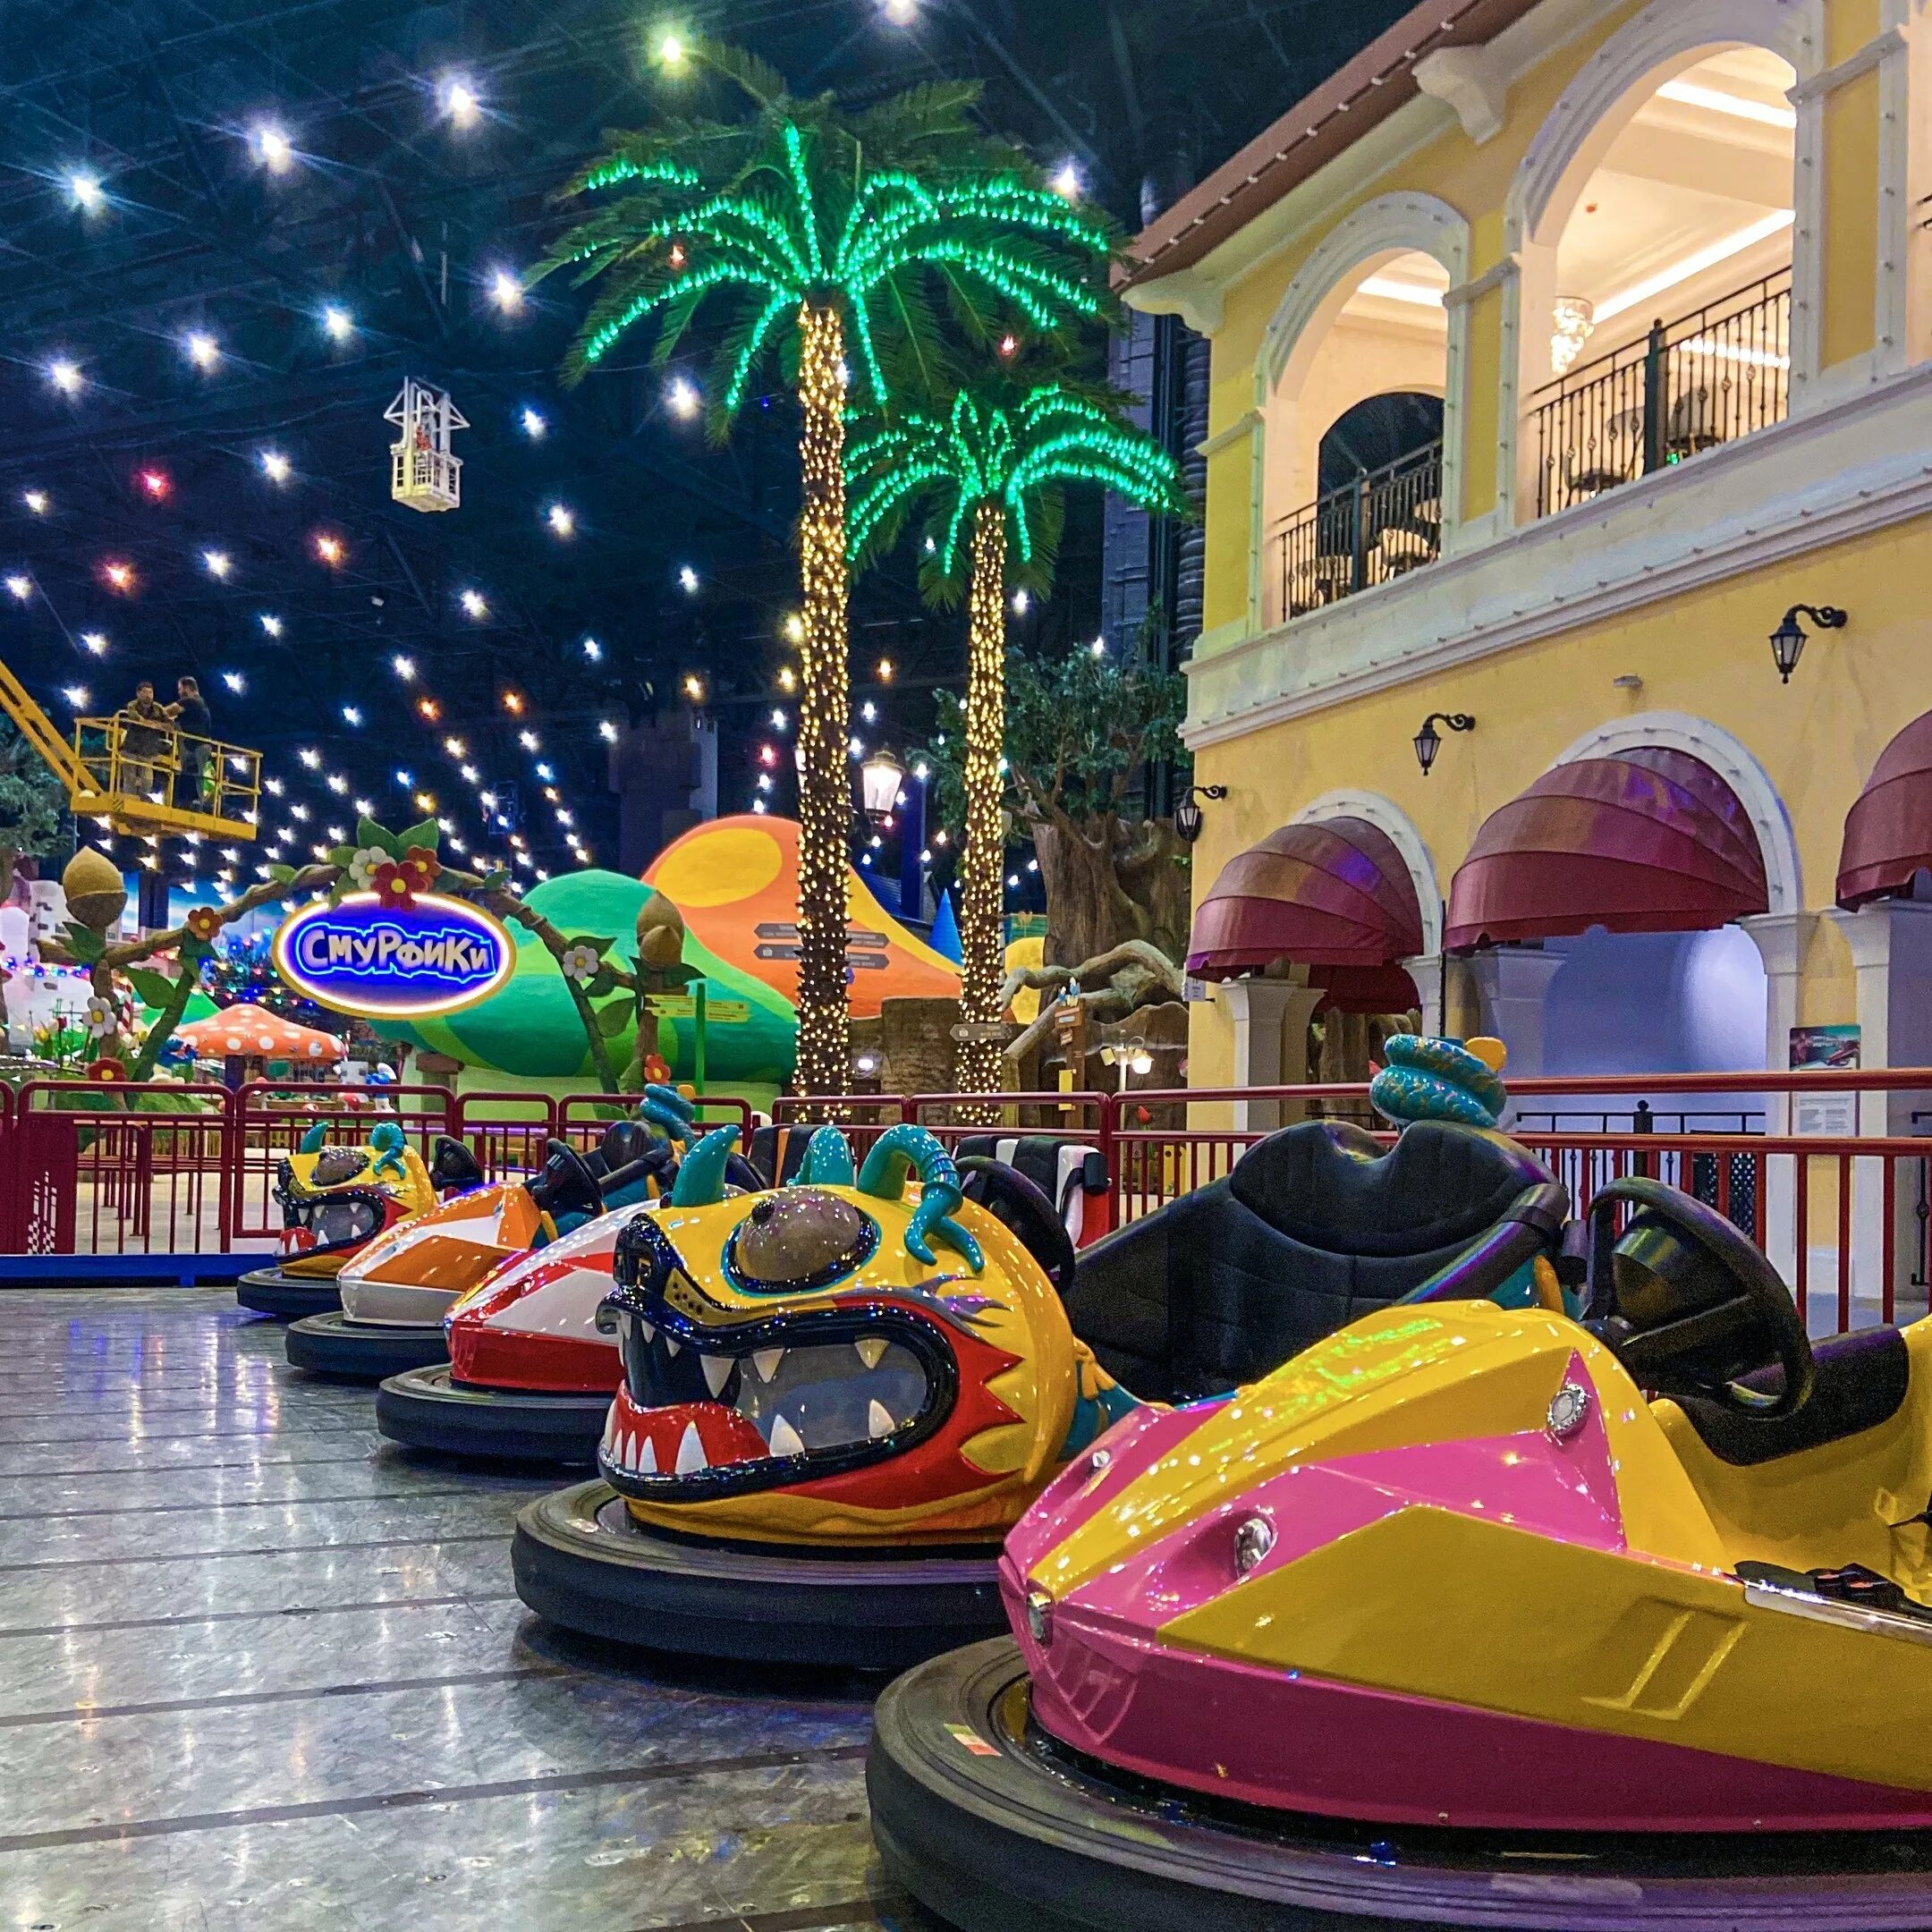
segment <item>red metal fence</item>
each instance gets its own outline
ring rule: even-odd
[[[1513,1099],[1527,1118],[1513,1131],[1563,1180],[1578,1212],[1609,1179],[1642,1173],[1684,1188],[1725,1214],[1770,1254],[1820,1332],[1925,1313],[1932,1272],[1932,1137],[1882,1131],[1887,1111],[1911,1112],[1899,1095],[1932,1097],[1932,1069],[1890,1072],[1657,1075],[1513,1080]],[[274,1245],[282,1224],[272,1190],[281,1160],[318,1120],[335,1141],[361,1140],[377,1119],[394,1120],[426,1157],[441,1133],[466,1141],[492,1179],[535,1169],[552,1135],[585,1148],[635,1104],[633,1097],[470,1092],[433,1086],[381,1089],[258,1082],[237,1090],[38,1082],[0,1093],[0,1254],[151,1255],[210,1253]],[[951,1145],[970,1135],[1045,1134],[1089,1146],[1102,1156],[1109,1192],[1089,1205],[1087,1236],[1137,1220],[1167,1200],[1226,1175],[1247,1148],[1280,1123],[1320,1114],[1370,1121],[1366,1085],[1028,1095],[787,1097],[774,1117],[795,1131],[836,1120],[860,1153],[890,1124],[922,1123]],[[1680,1113],[1639,1116],[1628,1131],[1566,1131],[1556,1101],[1610,1100],[1639,1089],[1652,1097],[1682,1097]],[[1750,1097],[1769,1132],[1644,1131],[1653,1118],[1697,1120],[1696,1100]],[[1842,1124],[1860,1126],[1858,1136],[1789,1132],[1790,1111],[1807,1096],[1851,1097]],[[739,1096],[705,1096],[698,1104],[703,1123],[735,1123],[749,1141],[755,1116]]]

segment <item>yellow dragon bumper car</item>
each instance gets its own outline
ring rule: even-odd
[[[1566,1200],[1544,1171],[1498,1135],[1429,1122],[1389,1153],[1357,1131],[1326,1122],[1285,1131],[1241,1162],[1258,1199],[1289,1180],[1306,1237],[1320,1222],[1325,1249],[1284,1233],[1230,1195],[1216,1223],[1194,1218],[1187,1244],[1200,1256],[1219,1227],[1249,1272],[1196,1280],[1193,1308],[1174,1309],[1167,1232],[1116,1236],[1143,1259],[1140,1299],[1088,1292],[1089,1253],[1078,1264],[1054,1205],[1023,1176],[991,1159],[956,1165],[929,1133],[907,1125],[886,1131],[858,1172],[837,1130],[820,1129],[792,1185],[748,1196],[724,1196],[720,1182],[729,1131],[699,1145],[665,1204],[637,1212],[619,1236],[604,1319],[616,1330],[623,1371],[598,1457],[601,1480],[534,1503],[520,1515],[513,1564],[523,1600],[554,1623],[619,1640],[711,1655],[886,1667],[999,1627],[996,1545],[1046,1486],[1136,1402],[1109,1373],[1114,1355],[1134,1361],[1158,1397],[1246,1352],[1241,1301],[1291,1315],[1261,1330],[1260,1347],[1288,1352],[1304,1323],[1335,1325],[1353,1292],[1372,1306],[1431,1281],[1441,1293],[1496,1292],[1556,1245]],[[1426,1176],[1459,1199],[1438,1202]]]
[[[1932,1926],[1932,1323],[1810,1345],[1790,1294],[1761,1253],[1716,1212],[1656,1181],[1616,1182],[1591,1207],[1593,1317],[1429,1299],[1372,1314],[1225,1399],[1127,1418],[1061,1473],[1007,1539],[1001,1580],[1013,1636],[921,1665],[881,1699],[868,1772],[875,1828],[889,1875],[919,1900],[973,1932],[1133,1932],[1199,1924],[1250,1928],[1427,1924],[1580,1932]]]
[[[473,1160],[459,1142],[445,1141],[438,1148],[439,1175],[432,1175],[397,1123],[379,1122],[364,1145],[328,1146],[325,1123],[318,1123],[306,1132],[296,1152],[282,1159],[274,1192],[284,1216],[277,1265],[243,1274],[237,1284],[237,1301],[250,1311],[284,1318],[317,1314],[340,1306],[338,1275],[349,1261],[392,1226],[436,1205],[440,1188],[465,1186],[476,1174]]]

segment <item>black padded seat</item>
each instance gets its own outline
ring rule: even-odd
[[[962,1137],[953,1152],[960,1157],[979,1157],[998,1160],[1018,1170],[1053,1202],[1073,1243],[1080,1244],[1085,1227],[1087,1197],[1106,1194],[1110,1183],[1105,1155],[1089,1142],[1055,1135],[1014,1136],[978,1134]]]
[[[1754,1416],[1724,1402],[1690,1395],[1673,1396],[1701,1440],[1721,1461],[1737,1467],[1754,1466],[1851,1437],[1891,1420],[1903,1405],[1910,1389],[1910,1351],[1896,1327],[1883,1326],[1822,1340],[1811,1348],[1816,1375],[1810,1396],[1792,1414],[1780,1417]],[[1745,1385],[1766,1394],[1781,1386],[1779,1369],[1768,1368],[1741,1377]]]
[[[1183,1196],[1083,1251],[1067,1308],[1074,1327],[1115,1378],[1143,1398],[1178,1401],[1212,1394],[1255,1379],[1349,1322],[1420,1289],[1478,1295],[1494,1291],[1537,1251],[1555,1252],[1567,1213],[1567,1198],[1540,1163],[1503,1134],[1450,1123],[1416,1123],[1387,1150],[1368,1132],[1344,1122],[1316,1121],[1288,1127],[1254,1145],[1227,1177]]]
[[[746,1157],[767,1186],[782,1185],[792,1179],[802,1162],[814,1128],[786,1123],[761,1125],[754,1129]]]

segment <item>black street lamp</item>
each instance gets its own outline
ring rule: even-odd
[[[1191,846],[1199,837],[1203,826],[1203,816],[1196,799],[1204,798],[1212,801],[1225,800],[1228,789],[1224,785],[1189,785],[1185,791],[1174,807],[1173,820],[1176,833],[1184,843]]]
[[[1790,608],[1769,640],[1782,682],[1788,683],[1808,640],[1808,634],[1799,621],[1801,616],[1808,616],[1822,630],[1843,629],[1848,620],[1847,613],[1839,607],[1798,604]]]
[[[1475,728],[1476,717],[1469,714],[1445,714],[1430,713],[1411,740],[1424,777],[1429,775],[1442,745],[1442,736],[1436,727],[1439,723],[1453,733],[1468,733]]]

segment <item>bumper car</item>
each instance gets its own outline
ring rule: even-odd
[[[1108,1425],[1140,1405],[1123,1383],[1165,1401],[1235,1385],[1252,1354],[1269,1368],[1313,1328],[1411,1292],[1480,1295],[1510,1291],[1540,1257],[1550,1284],[1567,1199],[1533,1159],[1496,1133],[1428,1122],[1405,1133],[1394,1150],[1338,1122],[1292,1127],[1258,1145],[1210,1202],[1182,1201],[1076,1258],[1056,1206],[1021,1174],[988,1158],[955,1165],[922,1129],[889,1129],[857,1173],[836,1130],[821,1129],[793,1185],[742,1199],[718,1200],[693,1156],[667,1206],[639,1214],[619,1235],[607,1318],[617,1328],[625,1372],[597,1453],[600,1480],[539,1500],[521,1513],[512,1555],[520,1595],[549,1621],[613,1640],[716,1657],[888,1667],[1000,1628],[997,1543],[1048,1483]]]
[[[597,1309],[611,1288],[617,1239],[623,1226],[670,1182],[675,1165],[653,1172],[648,1199],[606,1201],[612,1210],[562,1233],[556,1240],[509,1260],[452,1306],[444,1324],[445,1351],[431,1363],[389,1373],[377,1388],[376,1412],[379,1432],[403,1445],[487,1461],[548,1461],[592,1467],[621,1369],[615,1335],[597,1326]],[[746,1162],[733,1156],[725,1173],[731,1186],[758,1191],[764,1182]],[[682,1102],[683,1119],[655,1123],[681,1142],[691,1112]]]
[[[1130,1932],[1207,1922],[1242,1928],[1415,1924],[1572,1928],[1923,1928],[1932,1924],[1932,1322],[1810,1344],[1790,1293],[1760,1252],[1712,1209],[1654,1181],[1616,1182],[1591,1205],[1591,1318],[1428,1297],[1368,1317],[1223,1401],[1128,1417],[1061,1474],[1008,1539],[1000,1578],[1013,1636],[928,1662],[881,1699],[868,1775],[875,1829],[888,1873],[917,1899],[972,1932]]]
[[[290,1365],[313,1373],[370,1381],[449,1359],[445,1318],[451,1307],[518,1255],[538,1250],[610,1208],[655,1197],[675,1166],[674,1151],[639,1122],[623,1121],[606,1128],[600,1146],[584,1157],[559,1140],[549,1140],[545,1168],[528,1180],[474,1187],[398,1225],[349,1260],[338,1277],[341,1309],[306,1318],[289,1327],[285,1349]]]
[[[352,1259],[388,1230],[436,1205],[440,1188],[466,1185],[476,1174],[473,1161],[460,1143],[445,1140],[436,1146],[437,1173],[432,1174],[394,1121],[377,1123],[365,1145],[326,1146],[326,1125],[318,1122],[308,1131],[296,1152],[282,1159],[274,1192],[284,1217],[277,1265],[248,1272],[237,1283],[237,1300],[245,1309],[285,1318],[323,1312],[340,1306],[338,1275]]]

